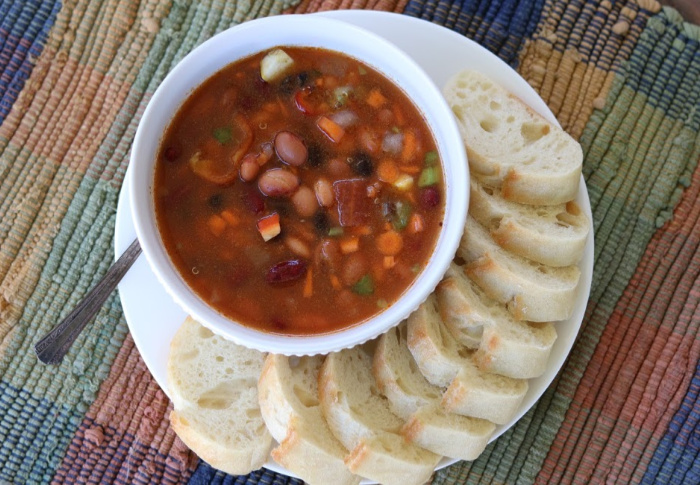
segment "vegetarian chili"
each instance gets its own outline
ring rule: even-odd
[[[424,268],[435,246],[444,214],[443,172],[434,139],[422,115],[399,87],[365,64],[337,52],[317,48],[281,47],[238,61],[212,76],[189,96],[170,123],[161,144],[156,165],[155,200],[158,225],[165,247],[181,275],[199,296],[219,312],[243,324],[272,333],[298,335],[327,333],[362,322],[395,302]]]

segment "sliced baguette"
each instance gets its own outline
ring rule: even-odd
[[[353,472],[385,485],[423,485],[428,482],[434,470],[441,458],[440,456],[408,443],[400,436],[392,433],[380,432],[368,437],[362,438],[346,459],[346,463]]]
[[[407,346],[415,361],[422,375],[433,385],[445,389],[465,365],[470,365],[473,352],[458,343],[449,333],[442,323],[439,313],[437,299],[433,292],[408,318],[407,331]]]
[[[472,175],[489,185],[502,188],[503,195],[506,199],[521,203],[539,205],[562,204],[574,199],[579,188],[583,155],[580,145],[562,129],[546,120],[509,92],[484,75],[473,71],[463,71],[454,76],[444,87],[443,92],[448,103],[455,115],[465,143]]]
[[[471,184],[469,213],[477,221],[489,230],[495,242],[501,247],[518,255],[546,265],[561,267],[575,264],[581,259],[590,227],[589,219],[574,201],[550,206],[534,206],[515,203],[504,199],[500,189],[487,187],[472,179]]]
[[[536,323],[516,321],[503,305],[489,298],[482,289],[466,276],[462,268],[453,262],[436,290],[436,294],[440,315],[443,323],[454,339],[467,347],[478,349],[474,356],[474,360],[480,370],[513,378],[526,379],[540,376],[546,369],[552,347],[557,337],[556,329],[552,323]]]
[[[259,468],[266,462],[272,442],[272,437],[265,426],[258,403],[257,382],[263,366],[264,354],[232,343],[214,334],[189,316],[177,332],[171,343],[167,366],[168,387],[174,404],[170,417],[171,426],[182,441],[204,460],[214,467],[230,474],[247,474]]]
[[[402,434],[407,440],[432,451],[437,454],[464,460],[475,460],[483,452],[495,430],[496,425],[489,421],[445,411],[440,405],[421,407],[411,415],[402,429]]]
[[[405,439],[437,454],[459,459],[473,460],[482,452],[495,428],[494,424],[484,420],[444,412],[440,407],[442,390],[430,384],[420,373],[407,347],[406,340],[406,324],[403,323],[382,335],[375,351],[373,363],[373,371],[380,390],[388,399],[393,411],[407,421],[401,431]]]
[[[328,355],[321,370],[319,381],[319,396],[324,415],[332,432],[345,447],[352,450],[344,462],[352,472],[381,483],[410,484],[422,485],[430,476],[441,456],[407,442],[399,434],[404,421],[390,411],[388,401],[379,391],[372,375],[372,359],[360,346]]]
[[[531,261],[507,252],[495,243],[484,227],[468,216],[463,236],[456,255],[466,261],[465,270],[467,275],[481,287],[489,297],[505,304],[515,319],[542,322],[565,320],[572,315],[581,271],[575,266],[556,268]]]
[[[347,484],[358,484],[361,478],[352,474],[343,461],[348,452],[331,432],[322,414],[318,397],[318,377],[323,360],[323,356],[303,357],[291,357],[269,354],[266,359],[258,384],[260,407],[263,418],[271,434],[280,444],[270,452],[274,460],[312,485],[328,483]]]
[[[442,399],[443,408],[449,412],[484,419],[497,424],[505,424],[517,410],[528,388],[527,381],[484,372],[478,369],[473,359],[473,352],[459,344],[451,335],[443,325],[431,296],[426,303],[409,317],[408,326],[408,346],[421,372],[428,380],[441,387],[447,387]]]

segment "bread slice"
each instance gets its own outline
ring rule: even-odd
[[[501,247],[518,255],[546,265],[560,267],[576,264],[582,257],[590,227],[590,221],[575,201],[570,201],[565,204],[546,206],[534,206],[515,203],[504,199],[500,189],[484,186],[472,178],[471,184],[469,214],[477,221],[488,229],[495,242]]]
[[[495,428],[494,424],[484,420],[444,412],[440,406],[443,390],[430,384],[420,373],[406,344],[406,326],[405,322],[382,335],[375,351],[373,363],[373,371],[380,390],[388,399],[392,410],[407,421],[400,431],[406,439],[437,454],[459,459],[473,460],[483,451]]]
[[[440,402],[442,395],[442,389],[428,382],[418,368],[407,346],[406,336],[407,332],[406,323],[404,322],[398,326],[388,331],[380,337],[373,359],[373,373],[380,392],[388,399],[389,405],[393,413],[406,420],[420,408]]]
[[[474,360],[480,370],[515,378],[526,379],[540,376],[546,369],[552,347],[557,337],[556,329],[552,323],[537,323],[516,321],[503,305],[489,298],[482,289],[466,276],[462,267],[453,262],[435,291],[440,315],[445,326],[455,340],[467,347],[478,349],[474,356]]]
[[[459,344],[449,333],[440,319],[432,296],[412,316],[408,319],[408,346],[422,374],[436,385],[447,388],[443,395],[442,407],[449,412],[487,420],[497,424],[503,424],[509,421],[518,408],[528,388],[527,380],[516,379],[480,371],[473,360],[473,352]]]
[[[479,457],[484,450],[495,430],[496,425],[489,421],[448,412],[439,405],[426,406],[419,409],[411,415],[402,429],[402,434],[406,439],[440,455],[465,460],[474,460]]]
[[[352,450],[344,462],[352,472],[381,483],[410,484],[422,485],[430,476],[441,457],[407,442],[399,434],[404,421],[390,411],[388,401],[379,391],[372,375],[372,359],[361,346],[328,355],[321,370],[319,382],[319,396],[324,415],[333,433],[344,446]]]
[[[560,128],[546,120],[509,92],[484,75],[474,71],[463,71],[454,76],[444,87],[443,92],[448,103],[455,115],[466,146],[471,174],[488,185],[502,188],[503,195],[506,199],[526,204],[543,205],[562,204],[574,199],[579,187],[583,155],[579,143]]]
[[[514,379],[480,371],[475,365],[468,365],[462,368],[443,395],[442,405],[446,412],[481,418],[501,425],[509,422],[518,410],[528,390],[528,380]]]
[[[274,460],[312,485],[329,483],[346,484],[358,484],[361,478],[352,474],[344,463],[348,451],[332,434],[322,414],[318,397],[318,377],[324,356],[291,357],[269,354],[266,359],[258,384],[260,407],[263,418],[271,434],[281,444],[272,450],[271,455]]]
[[[392,433],[380,432],[362,439],[346,459],[347,466],[354,472],[384,485],[423,485],[428,482],[441,457],[406,442],[403,437]]]
[[[534,262],[507,252],[495,243],[484,227],[468,216],[463,236],[456,255],[466,261],[465,270],[467,275],[481,287],[489,297],[505,304],[515,319],[542,322],[565,320],[569,318],[573,311],[581,271],[575,266],[557,268]]]
[[[465,365],[473,365],[471,361],[473,352],[458,343],[449,333],[441,321],[436,297],[433,292],[408,318],[407,331],[407,345],[422,375],[433,385],[445,389]]]
[[[170,416],[171,425],[182,441],[204,460],[214,467],[230,474],[247,474],[261,467],[267,460],[272,439],[263,421],[258,403],[257,382],[263,366],[264,354],[232,343],[214,334],[188,316],[172,340],[167,365],[167,381],[174,408]]]
[[[344,462],[345,455],[340,457],[337,449],[342,447],[333,436],[329,437],[325,432],[319,433],[319,429],[314,425],[314,421],[305,420],[293,415],[290,421],[287,435],[271,453],[272,458],[278,463],[297,475],[310,485],[331,483],[338,484],[360,484],[360,477],[351,473],[349,469]]]

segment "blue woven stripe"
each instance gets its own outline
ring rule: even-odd
[[[231,476],[214,469],[203,461],[201,459],[197,468],[189,481],[189,485],[304,485],[303,481],[274,473],[265,469],[258,470],[246,476]]]
[[[61,1],[52,1],[32,0],[19,4],[10,0],[0,2],[0,74],[0,124],[4,121],[18,95],[29,76],[36,58],[41,54],[49,32],[61,7]]]
[[[424,19],[451,29],[480,43],[513,67],[517,67],[519,53],[523,44],[534,32],[540,20],[544,0],[536,0],[525,2],[514,0],[467,0],[460,2],[441,0],[437,2],[426,2],[422,0],[410,0],[404,10],[405,14]]]
[[[642,480],[642,484],[665,483],[700,483],[700,461],[699,457],[700,449],[700,362],[698,362],[695,374],[680,408],[673,418],[664,437],[660,442]]]

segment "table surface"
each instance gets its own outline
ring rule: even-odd
[[[595,261],[591,294],[578,340],[559,375],[533,408],[474,462],[461,462],[435,473],[432,483],[700,483],[700,168],[700,28],[685,22],[679,13],[652,0],[603,1],[523,0],[467,1],[347,0],[258,1],[0,0],[0,483],[90,482],[149,483],[302,483],[262,468],[246,477],[229,477],[209,467],[185,447],[168,426],[170,403],[145,366],[129,334],[117,293],[112,296],[60,366],[41,366],[32,350],[34,343],[64,316],[105,272],[113,260],[115,212],[136,127],[151,94],[168,71],[194,47],[221,30],[249,19],[276,14],[350,8],[388,10],[432,21],[477,41],[513,67],[531,84],[584,151],[583,172],[591,202],[595,232]]]

